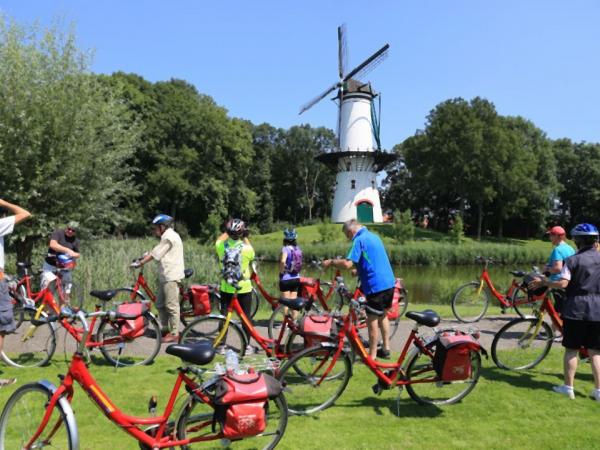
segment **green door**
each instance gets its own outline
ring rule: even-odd
[[[361,223],[373,223],[373,207],[370,203],[366,202],[362,202],[357,205],[357,220]]]

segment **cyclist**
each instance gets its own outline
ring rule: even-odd
[[[557,281],[561,279],[560,274],[565,260],[569,257],[575,254],[575,250],[570,245],[566,243],[566,231],[560,226],[553,226],[547,233],[554,248],[553,249],[544,268],[544,272],[550,273],[549,279],[553,281]],[[564,297],[564,292],[556,289],[553,293],[555,304],[555,308],[559,314],[561,313]]]
[[[359,224],[354,218],[343,224],[343,231],[347,238],[352,241],[352,246],[345,259],[331,259],[323,261],[324,268],[332,265],[339,268],[350,269],[355,265],[360,279],[362,292],[366,295],[367,306],[377,311],[382,311],[384,314],[377,314],[367,311],[367,325],[369,336],[369,356],[374,359],[378,357],[386,359],[390,357],[389,328],[389,321],[387,317],[387,313],[392,304],[395,282],[394,274],[387,254],[380,238],[365,227]],[[381,349],[377,350],[379,330],[381,330],[383,345]]]
[[[301,249],[297,244],[297,233],[295,229],[290,230],[286,228],[283,232],[284,236],[279,263],[279,286],[282,297],[293,299],[297,297],[300,284],[300,272],[302,265],[303,254]]]
[[[600,254],[598,250],[599,231],[593,224],[583,223],[572,228],[571,235],[578,249],[577,253],[566,260],[560,274],[560,280],[554,281],[550,279],[537,277],[527,286],[531,289],[543,286],[566,289],[566,299],[563,306],[563,339],[562,344],[565,348],[564,361],[564,385],[552,387],[555,392],[565,395],[571,399],[575,398],[573,385],[578,363],[578,352],[581,347],[586,347],[589,352],[595,384],[595,388],[590,396],[600,403]]]
[[[159,262],[159,287],[156,305],[160,319],[164,337],[162,343],[178,342],[179,336],[180,306],[179,299],[180,285],[184,277],[184,253],[182,240],[179,235],[173,228],[174,218],[165,214],[159,214],[152,220],[153,232],[161,241],[138,262],[133,263],[132,267],[139,267],[154,259]]]
[[[221,303],[221,312],[224,316],[235,293],[242,309],[250,321],[251,309],[251,295],[252,289],[250,264],[255,259],[255,252],[248,238],[248,232],[244,221],[237,219],[232,219],[227,222],[225,232],[220,235],[215,244],[216,252],[220,262],[222,276],[220,285]],[[254,350],[249,344],[246,350],[246,354],[252,354]]]
[[[29,212],[21,207],[10,203],[0,198],[0,207],[8,210],[12,215],[0,219],[0,351],[2,351],[4,340],[4,335],[15,332],[15,324],[13,316],[13,308],[8,289],[8,284],[4,276],[4,267],[5,263],[4,256],[4,237],[12,232],[15,225],[20,223],[31,216]],[[8,385],[17,381],[14,377],[10,379],[0,379],[0,387]]]
[[[59,299],[60,302],[68,302],[72,283],[72,268],[74,268],[75,260],[80,257],[80,241],[76,234],[79,224],[75,221],[70,221],[64,229],[58,229],[54,230],[50,238],[47,254],[42,268],[41,287],[44,288],[50,283],[56,280],[56,273],[57,269],[64,269],[61,275],[65,294],[64,299]]]

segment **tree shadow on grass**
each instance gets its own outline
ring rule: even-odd
[[[442,409],[434,405],[420,405],[409,399],[404,398],[399,400],[394,397],[390,398],[389,396],[377,397],[370,396],[341,404],[338,406],[344,408],[362,408],[367,407],[372,408],[375,414],[382,416],[386,409],[393,415],[397,417],[418,417],[431,418],[439,416],[443,413]]]
[[[486,368],[482,369],[482,377],[489,381],[502,382],[510,385],[511,386],[530,389],[551,389],[554,384],[547,381],[543,381],[536,379],[534,373],[523,371],[510,371],[493,367],[495,368]]]

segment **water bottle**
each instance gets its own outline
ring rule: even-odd
[[[217,375],[224,375],[226,372],[226,370],[224,366],[220,363],[216,363],[214,367],[214,370]]]
[[[228,349],[225,354],[225,363],[227,372],[231,372],[236,373],[238,369],[239,361],[237,353],[230,349]]]

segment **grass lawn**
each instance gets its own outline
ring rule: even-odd
[[[441,408],[419,406],[403,392],[397,403],[397,391],[386,391],[379,397],[372,395],[370,387],[374,382],[374,376],[360,364],[355,365],[355,373],[347,389],[335,406],[314,417],[292,417],[279,449],[311,449],[353,448],[368,449],[512,448],[551,449],[597,448],[600,440],[600,430],[596,421],[600,412],[600,404],[586,398],[593,386],[589,364],[582,364],[576,382],[577,400],[571,401],[551,392],[550,387],[561,382],[561,350],[557,345],[537,369],[524,373],[508,372],[495,368],[490,360],[484,360],[483,376],[473,392],[458,404]],[[132,414],[144,415],[150,395],[158,395],[159,411],[165,404],[173,382],[178,360],[161,356],[152,366],[123,369],[116,372],[111,367],[95,365],[90,368],[100,385],[116,404]],[[79,428],[82,450],[136,449],[138,444],[109,422],[77,387],[73,405]],[[23,371],[2,366],[2,376],[18,376],[19,384],[43,378],[57,382],[56,374],[66,372],[66,364],[57,355],[51,366],[40,369]],[[0,405],[4,405],[7,398],[15,388],[11,386],[0,390]]]

